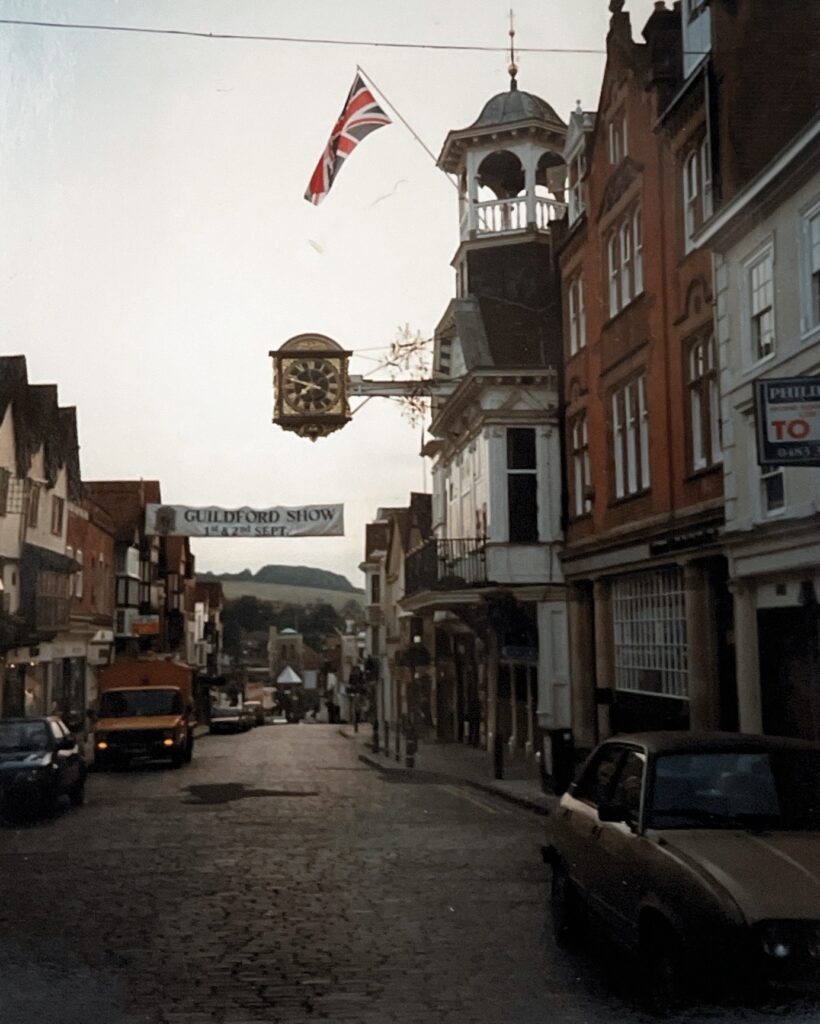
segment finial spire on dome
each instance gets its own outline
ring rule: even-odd
[[[518,70],[515,58],[514,41],[515,36],[514,17],[514,12],[511,8],[509,13],[510,21],[510,27],[508,32],[510,39],[510,62],[508,70],[511,79],[510,86],[510,90],[513,91],[517,90],[517,82],[516,78]]]

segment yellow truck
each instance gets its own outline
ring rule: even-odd
[[[97,767],[126,766],[135,760],[156,759],[170,760],[173,767],[178,768],[191,761],[194,741],[193,692],[193,669],[169,660],[120,661],[101,669],[98,678],[99,694],[94,725],[94,762]]]

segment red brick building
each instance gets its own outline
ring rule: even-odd
[[[114,578],[114,523],[104,510],[88,498],[68,503],[66,555],[73,559],[77,567],[71,582],[70,634],[67,640],[72,656],[62,658],[60,667],[54,678],[53,701],[59,713],[75,725],[75,719],[96,700],[97,668],[109,662],[114,642],[113,624],[115,591]]]
[[[711,210],[712,181],[707,79],[696,70],[683,79],[681,12],[658,5],[643,30],[644,43],[633,41],[629,16],[615,2],[607,42],[608,57],[597,114],[576,111],[571,120],[565,156],[570,172],[570,221],[559,255],[563,283],[565,335],[565,434],[567,477],[567,541],[562,563],[569,584],[574,733],[582,747],[615,730],[661,727],[737,727],[733,679],[719,669],[732,663],[726,570],[718,536],[723,514],[719,401],[713,328],[710,254],[693,247],[690,237]]]

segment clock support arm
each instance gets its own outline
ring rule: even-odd
[[[452,379],[446,378],[439,379],[399,380],[384,381],[368,380],[359,375],[350,375],[348,379],[348,392],[351,397],[450,397],[461,382],[461,378]]]

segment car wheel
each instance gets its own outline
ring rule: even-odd
[[[640,981],[643,1000],[647,1010],[657,1016],[662,1016],[674,1011],[683,1005],[686,988],[683,956],[677,939],[669,927],[656,925],[647,930],[641,939]]]
[[[566,948],[574,948],[578,946],[583,934],[583,909],[580,898],[574,885],[570,879],[565,866],[558,862],[553,865],[549,905],[553,936],[557,945]]]
[[[182,750],[175,749],[172,755],[171,762],[173,768],[178,769],[182,767],[184,762],[184,751]]]
[[[69,789],[68,793],[71,805],[76,807],[84,805],[85,799],[85,779],[82,779]]]

